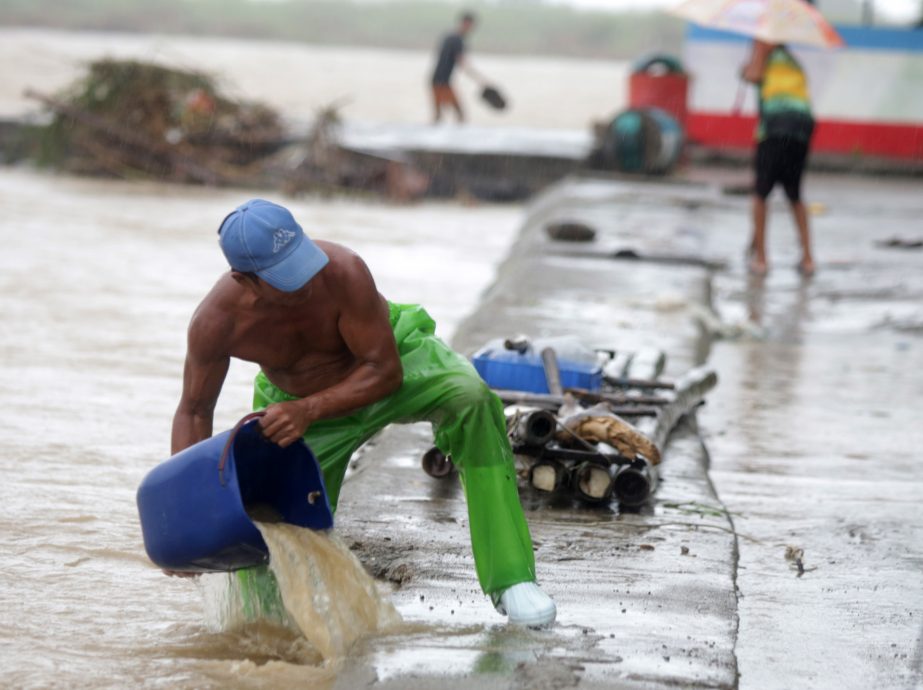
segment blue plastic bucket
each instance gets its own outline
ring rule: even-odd
[[[284,449],[262,437],[257,420],[248,414],[235,428],[216,435],[184,450],[153,469],[142,482],[136,495],[146,552],[153,562],[164,569],[189,572],[231,571],[268,562],[268,548],[246,510],[259,505],[271,508],[286,522],[313,529],[330,529],[334,523],[318,462],[302,439]]]

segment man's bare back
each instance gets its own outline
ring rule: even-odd
[[[173,423],[173,453],[212,435],[212,414],[232,357],[257,363],[272,383],[300,400],[270,405],[261,421],[265,434],[281,445],[288,445],[302,436],[312,421],[342,416],[383,398],[401,385],[402,369],[390,324],[388,304],[378,292],[367,266],[358,255],[338,244],[315,242],[329,256],[329,263],[301,289],[289,293],[278,290],[253,274],[233,270],[222,276],[197,309],[189,327],[183,394]]]

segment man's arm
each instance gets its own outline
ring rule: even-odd
[[[403,371],[389,319],[387,304],[383,300],[366,265],[356,256],[348,275],[337,281],[338,299],[341,307],[338,325],[341,336],[358,363],[340,383],[299,400],[275,404],[268,407],[265,415],[260,421],[264,434],[284,448],[302,437],[311,423],[317,420],[340,417],[380,400],[399,388],[403,380]]]
[[[464,54],[460,54],[456,60],[456,65],[477,83],[483,86],[487,84],[487,80],[476,70],[472,67]]]
[[[226,346],[228,334],[225,325],[206,307],[202,307],[194,316],[189,328],[181,398],[174,417],[172,430],[171,453],[174,454],[212,435],[214,409],[229,367],[230,359]]]
[[[749,62],[741,69],[741,77],[743,80],[753,84],[758,84],[762,81],[765,71],[769,55],[776,46],[759,40],[754,41]]]

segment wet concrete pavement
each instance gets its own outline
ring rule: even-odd
[[[715,343],[710,360],[723,380],[699,418],[713,460],[712,477],[741,535],[738,571],[740,628],[737,651],[742,687],[921,688],[921,632],[923,628],[923,473],[921,469],[923,378],[923,252],[881,246],[894,237],[923,239],[923,203],[918,182],[812,177],[809,192],[821,212],[813,218],[821,269],[813,280],[803,283],[789,267],[796,261],[792,229],[782,207],[774,209],[771,231],[776,270],[764,281],[747,281],[739,267],[714,277],[715,304],[727,319],[747,317],[756,328],[755,337]],[[803,576],[792,556],[802,552]]]
[[[707,452],[691,419],[670,439],[656,501],[638,514],[547,504],[523,495],[536,544],[538,579],[559,605],[559,623],[551,632],[507,629],[478,590],[469,551],[464,504],[455,481],[437,482],[419,471],[419,456],[432,440],[426,426],[391,429],[360,457],[342,499],[338,526],[372,570],[395,583],[394,600],[405,617],[430,628],[413,639],[372,639],[340,678],[339,687],[428,687],[717,687],[919,687],[919,641],[923,599],[920,447],[921,351],[921,253],[880,248],[876,241],[920,233],[921,199],[914,183],[820,176],[810,183],[820,272],[805,282],[790,268],[796,261],[794,234],[783,205],[774,205],[770,231],[774,272],[757,284],[744,274],[742,251],[748,231],[747,198],[722,193],[722,185],[745,182],[746,173],[732,171],[685,183],[656,185],[590,180],[563,182],[535,201],[519,241],[478,311],[460,326],[453,344],[469,353],[491,336],[573,333],[592,345],[629,349],[652,345],[669,353],[667,373],[674,376],[707,359],[721,378],[698,419]],[[588,222],[601,232],[593,245],[552,244],[541,232],[546,222],[565,219]],[[725,261],[727,269],[711,273],[696,262],[616,261],[602,255],[626,247],[642,254]]]
[[[734,586],[735,539],[706,473],[707,455],[691,420],[670,442],[655,505],[637,513],[587,509],[576,505],[551,505],[525,494],[524,501],[535,542],[539,581],[559,604],[558,626],[552,631],[524,632],[507,628],[477,587],[468,543],[466,510],[455,479],[442,482],[430,479],[419,470],[419,457],[432,441],[426,426],[390,430],[358,460],[359,470],[343,494],[337,528],[357,541],[359,556],[387,578],[404,581],[393,597],[404,615],[435,626],[452,621],[474,628],[463,638],[428,635],[413,645],[415,658],[387,687],[405,687],[410,675],[424,688],[436,678],[452,687],[611,687],[614,681],[625,687],[733,687],[735,680],[736,593]],[[669,352],[668,372],[679,374],[703,360],[704,329],[685,311],[688,304],[704,305],[708,292],[707,276],[702,267],[648,264],[621,266],[605,258],[568,256],[573,246],[556,246],[544,237],[544,224],[567,217],[593,223],[604,236],[597,247],[628,240],[643,251],[688,244],[667,221],[676,211],[674,204],[640,203],[623,219],[614,209],[610,183],[560,184],[534,204],[522,235],[477,312],[461,325],[453,344],[468,353],[489,338],[525,332],[534,337],[572,333],[594,346],[632,349],[654,345]],[[394,664],[393,655],[378,649],[341,678],[341,687],[354,687],[359,669],[381,680],[381,664]],[[689,189],[670,189],[682,202]]]

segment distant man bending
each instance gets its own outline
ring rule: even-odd
[[[440,123],[444,107],[452,107],[459,122],[465,121],[465,114],[451,83],[451,78],[457,65],[465,70],[473,79],[483,84],[485,80],[467,64],[465,56],[465,38],[474,28],[477,18],[471,13],[463,13],[460,18],[456,31],[443,37],[440,43],[436,63],[432,77],[432,92],[434,115],[434,122]]]
[[[318,459],[334,511],[350,456],[367,440],[391,422],[431,421],[437,445],[456,465],[467,499],[473,553],[480,586],[512,624],[547,626],[555,621],[556,605],[536,586],[532,542],[519,500],[514,464],[501,405],[465,358],[451,350],[434,335],[435,323],[419,305],[396,305],[382,298],[364,261],[349,249],[331,242],[310,240],[286,208],[257,198],[242,205],[225,218],[219,229],[219,243],[231,267],[217,282],[195,312],[189,327],[182,396],[173,422],[172,449],[174,454],[212,435],[213,412],[232,357],[257,363],[261,369],[254,383],[254,409],[266,409],[259,425],[268,438],[284,448],[303,437]]]

